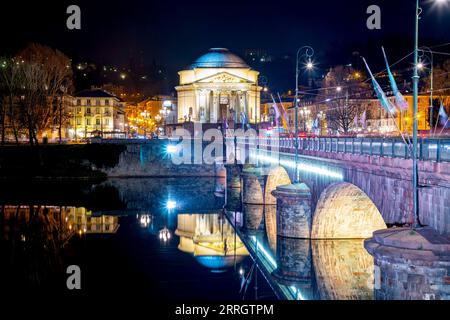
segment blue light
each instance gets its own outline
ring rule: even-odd
[[[175,209],[177,205],[176,201],[170,200],[168,200],[166,206],[169,209]]]
[[[273,267],[273,268],[277,268],[277,264],[275,260],[266,250],[257,240],[255,236],[251,236],[252,240],[255,241],[257,249],[258,250],[262,253]]]
[[[307,164],[303,163],[299,163],[297,166],[299,171],[302,171],[316,174],[330,177],[339,179],[343,180],[343,174],[330,170],[325,167]],[[295,161],[287,160],[280,160],[277,158],[273,158],[268,156],[262,155],[258,155],[258,159],[262,161],[274,164],[279,164],[285,166],[289,168],[295,169]]]
[[[171,144],[167,145],[167,150],[166,148],[167,153],[172,154],[177,152],[177,146],[175,145],[169,145]]]

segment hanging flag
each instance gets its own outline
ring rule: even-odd
[[[226,118],[223,120],[223,129],[226,130],[229,128],[228,121]]]
[[[406,111],[408,108],[408,103],[398,89],[395,79],[390,69],[390,68],[384,48],[383,46],[382,49],[384,57],[386,63],[386,67],[392,90],[394,94],[396,104],[398,108],[402,111]]]
[[[317,118],[316,117],[312,124],[312,129],[315,130],[319,129],[319,119]]]
[[[396,114],[396,109],[394,105],[389,100],[379,84],[376,80],[371,71],[365,59],[363,58],[362,58],[371,77],[375,92],[376,92],[377,97],[380,102],[381,106],[389,113],[392,114]]]
[[[446,128],[449,126],[449,122],[448,120],[449,118],[446,112],[442,100],[441,103],[439,111],[440,124]]]
[[[279,93],[278,94],[277,92],[280,103],[283,116],[285,121],[286,127],[289,122],[289,117],[285,109],[283,104]]]
[[[273,107],[275,114],[275,118],[276,126],[278,126],[280,115],[281,115],[276,102],[273,96],[274,95],[271,95],[273,103]]]
[[[243,126],[244,125],[247,123],[247,117],[245,113],[246,112],[241,112],[240,115],[240,120]]]
[[[353,121],[354,123],[355,129],[358,129],[358,115],[355,115],[355,117]]]
[[[366,111],[364,111],[360,118],[360,123],[362,127],[362,128],[367,129],[366,116]]]

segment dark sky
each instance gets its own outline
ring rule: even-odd
[[[178,70],[192,61],[211,47],[227,47],[242,56],[244,48],[262,48],[274,55],[293,54],[300,45],[311,44],[316,50],[318,62],[325,68],[333,64],[346,63],[352,51],[358,51],[382,64],[380,48],[382,43],[391,54],[391,60],[402,57],[412,50],[414,18],[414,0],[352,0],[330,1],[326,0],[266,1],[241,0],[203,1],[144,0],[98,1],[64,0],[60,1],[34,1],[27,5],[20,1],[2,1],[0,24],[1,47],[0,53],[11,53],[31,42],[39,42],[58,48],[74,59],[89,59],[97,62],[127,65],[130,56],[142,50],[144,60],[149,63],[153,61],[165,65],[171,70]],[[421,23],[421,44],[432,45],[450,42],[450,6],[439,8],[424,0],[423,5],[424,11]],[[70,4],[78,4],[82,11],[82,31],[69,31],[66,27],[66,7]],[[366,28],[366,8],[372,4],[380,5],[382,12],[382,31],[371,31]]]

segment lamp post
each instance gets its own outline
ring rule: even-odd
[[[412,78],[413,80],[413,150],[412,154],[413,162],[413,178],[412,176],[413,184],[413,213],[414,217],[413,226],[415,228],[420,226],[418,214],[418,167],[417,163],[418,127],[417,117],[418,109],[418,84],[419,80],[418,67],[418,44],[419,22],[421,10],[419,6],[419,0],[416,0],[415,34],[414,45],[414,73]]]
[[[412,154],[413,162],[413,213],[414,216],[413,227],[414,228],[420,227],[419,214],[419,204],[418,181],[418,163],[417,158],[418,136],[418,124],[417,120],[418,110],[418,85],[420,77],[418,71],[419,67],[418,63],[419,45],[418,47],[419,39],[419,23],[420,17],[422,10],[419,5],[419,0],[416,0],[415,17],[415,28],[414,51],[414,71],[412,79],[413,79],[413,150]],[[443,3],[449,0],[434,0],[438,3]]]
[[[296,55],[296,77],[295,100],[295,117],[294,115],[295,123],[295,138],[294,142],[295,152],[295,169],[294,184],[299,183],[298,172],[298,153],[299,139],[298,134],[299,136],[298,127],[298,103],[299,85],[298,81],[299,71],[299,57],[306,57],[307,59],[306,67],[308,70],[312,70],[314,66],[311,59],[314,54],[314,49],[310,46],[304,46],[299,48]],[[305,52],[301,55],[302,50]]]
[[[166,133],[166,120],[171,111],[170,109],[165,106],[164,105],[163,109],[160,110],[160,112],[164,120],[163,124],[164,130],[164,136]]]
[[[306,125],[307,123],[307,117],[309,116],[310,112],[310,110],[306,107],[304,107],[300,109],[300,114],[302,115],[303,121],[303,132],[306,133],[307,131]]]
[[[144,119],[144,136],[146,140],[147,138],[148,122],[149,112],[147,110],[143,110],[145,111],[141,113],[141,115]]]

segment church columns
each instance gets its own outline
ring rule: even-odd
[[[217,123],[219,118],[219,96],[218,92],[214,92],[213,90],[213,95],[211,111],[211,120],[210,118],[211,123]]]

